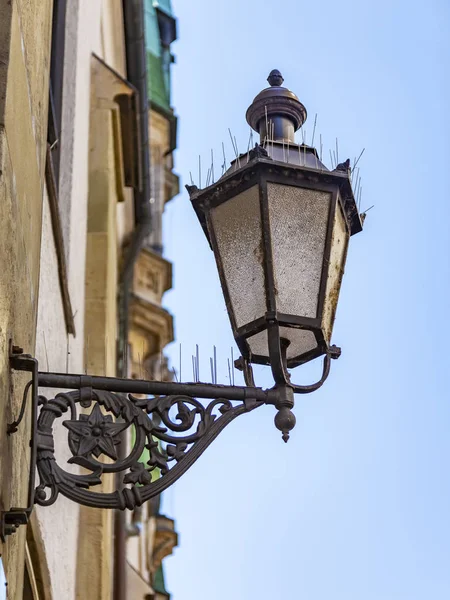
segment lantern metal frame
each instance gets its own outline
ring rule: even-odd
[[[194,186],[186,186],[193,206],[215,256],[223,293],[235,340],[247,364],[270,365],[275,382],[281,384],[289,383],[297,393],[296,385],[291,383],[287,368],[294,368],[323,355],[337,358],[339,350],[329,346],[322,333],[322,318],[325,301],[328,266],[331,250],[335,210],[342,210],[349,236],[363,230],[348,172],[319,170],[272,160],[264,149],[257,145],[248,155],[241,155],[240,160],[249,162],[240,168],[235,160],[236,170],[220,179],[217,183],[201,190]],[[277,311],[268,196],[267,187],[269,183],[279,184],[329,193],[331,197],[329,208],[316,316],[312,318],[286,314]],[[238,328],[231,300],[222,259],[211,218],[211,210],[223,203],[257,185],[259,194],[263,250],[264,287],[266,299],[266,311],[263,316]],[[285,360],[285,353],[280,330],[282,326],[312,331],[317,339],[317,348],[302,355]],[[246,339],[267,329],[269,356],[253,355]],[[300,394],[303,386],[297,386]]]

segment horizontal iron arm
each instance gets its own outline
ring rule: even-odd
[[[38,372],[38,387],[65,389],[79,389],[90,387],[94,389],[122,393],[153,395],[183,395],[201,398],[226,398],[230,400],[244,400],[250,398],[266,403],[273,404],[270,400],[270,390],[264,390],[258,387],[230,386],[202,383],[182,383],[153,381],[129,379],[121,379],[110,377]]]

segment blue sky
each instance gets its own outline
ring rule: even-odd
[[[166,562],[167,585],[175,600],[277,600],[281,598],[316,600],[447,600],[450,596],[450,407],[448,391],[449,288],[450,276],[449,214],[449,110],[450,5],[445,1],[332,1],[298,2],[173,0],[179,23],[179,41],[173,46],[178,60],[173,69],[173,103],[180,118],[176,169],[187,184],[190,170],[197,180],[199,153],[206,174],[211,148],[219,158],[223,140],[229,161],[232,157],[228,127],[245,152],[249,133],[244,113],[274,67],[282,71],[287,85],[307,107],[306,139],[311,140],[314,115],[318,113],[316,138],[322,133],[325,159],[338,137],[340,159],[353,158],[366,148],[361,160],[362,208],[374,205],[367,218],[364,232],[352,238],[332,341],[344,349],[324,387],[314,394],[296,398],[297,425],[287,446],[273,425],[274,410],[266,406],[233,422],[164,498],[164,510],[176,519],[181,545]],[[191,354],[199,343],[202,379],[209,380],[209,356],[217,345],[220,382],[228,382],[227,361],[233,340],[212,254],[184,191],[167,206],[165,217],[165,254],[174,264],[174,289],[165,296],[165,303],[175,316],[177,342],[168,349],[177,370],[179,342],[183,352],[182,380],[192,380]],[[317,377],[321,365],[313,363],[294,372],[296,380],[308,384]],[[271,385],[270,374],[260,369],[257,382],[266,388]]]

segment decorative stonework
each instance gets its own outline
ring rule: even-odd
[[[174,197],[179,194],[179,178],[177,174],[172,171],[172,166],[166,166],[165,171],[165,187],[164,202],[168,202]]]
[[[178,536],[175,530],[175,521],[163,515],[155,515],[155,528],[152,558],[152,572],[156,571],[160,566],[164,558],[172,554],[174,549],[178,544]]]
[[[133,295],[131,299],[130,308],[130,324],[129,341],[131,352],[132,366],[141,370],[145,362],[152,357],[160,355],[164,347],[174,339],[173,318],[171,314],[160,306],[144,300],[140,297]],[[142,373],[137,377],[142,378],[146,374]]]
[[[135,267],[133,291],[136,296],[145,301],[155,304],[161,304],[163,294],[172,287],[172,267],[171,263],[155,252],[147,248],[142,249]]]

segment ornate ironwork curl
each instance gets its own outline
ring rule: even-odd
[[[265,401],[249,398],[236,402],[225,398],[217,398],[205,405],[192,396],[180,395],[145,398],[99,390],[80,389],[75,391],[60,393],[43,404],[37,424],[37,467],[40,481],[35,494],[35,502],[44,506],[54,503],[60,493],[78,503],[93,507],[117,509],[132,509],[160,493],[175,482],[195,461],[224,428],[237,416],[261,406]],[[70,415],[70,419],[63,420],[62,424],[68,429],[68,442],[72,455],[68,462],[84,468],[88,473],[73,473],[62,468],[56,460],[53,435],[54,423],[66,414]],[[107,493],[92,489],[101,484],[103,474],[124,473],[123,481],[126,487]],[[127,456],[121,460],[117,457],[116,447],[121,442],[120,435],[131,427],[134,427],[134,440]],[[80,415],[77,409],[80,403],[89,411]],[[155,480],[152,473],[157,469],[162,476]],[[142,456],[148,450],[148,459],[144,464]],[[100,460],[101,456],[109,458],[112,462]]]

